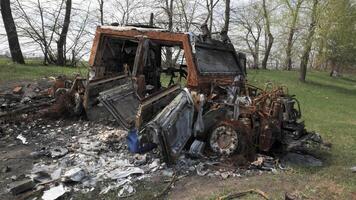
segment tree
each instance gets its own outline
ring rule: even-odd
[[[263,4],[262,9],[263,7],[263,13],[265,24],[265,31],[267,35],[266,40],[267,45],[266,48],[263,60],[262,61],[262,69],[267,69],[267,64],[268,60],[272,47],[274,40],[274,38],[271,32],[270,27],[270,19],[268,11],[267,12],[266,0],[263,0]]]
[[[164,0],[164,6],[162,6],[163,9],[165,14],[166,14],[168,22],[168,31],[172,32],[173,30],[173,24],[174,6],[174,1],[172,0]],[[170,47],[166,47],[165,50],[166,50],[166,54],[165,59],[166,57],[166,64],[169,66],[167,67],[172,67],[173,63],[173,59],[172,61],[173,55],[172,48]]]
[[[316,56],[319,63],[323,66],[331,66],[330,76],[339,76],[342,70],[343,66],[355,66],[356,58],[356,28],[355,24],[356,18],[356,6],[349,0],[328,0],[327,4],[320,4],[323,5],[320,15],[320,19],[318,23],[317,36],[317,54]]]
[[[104,0],[97,0],[99,5],[99,11],[100,15],[99,20],[100,18],[100,24],[103,25],[104,25]]]
[[[262,14],[261,9],[258,4],[252,4],[247,7],[237,11],[235,13],[237,18],[236,23],[243,27],[242,35],[241,39],[245,42],[248,48],[248,50],[251,55],[253,59],[252,69],[258,69],[259,67],[260,46],[260,42],[263,26],[263,18]]]
[[[302,4],[304,0],[296,0],[295,5],[293,5],[293,2],[295,1],[290,2],[290,0],[285,0],[285,2],[288,8],[291,15],[291,19],[288,36],[286,50],[285,68],[290,71],[292,68],[292,53],[293,45],[294,35],[296,31],[296,28],[298,20],[299,12]]]
[[[220,0],[216,0],[214,3],[214,0],[206,0],[206,8],[208,12],[207,15],[205,22],[202,24],[206,24],[208,28],[208,35],[209,33],[208,37],[211,37],[211,35],[213,27],[214,12],[214,8],[215,8],[219,1]]]
[[[224,26],[222,30],[222,32],[225,32],[227,36],[229,30],[230,16],[230,0],[225,0],[225,17]]]
[[[300,75],[299,80],[303,82],[305,82],[307,70],[307,66],[309,61],[309,57],[313,41],[313,38],[314,36],[317,23],[317,12],[319,0],[313,0],[313,4],[311,14],[311,21],[308,30],[308,34],[304,45],[304,49],[302,55],[300,67]]]
[[[114,9],[113,9],[116,14],[115,13],[115,18],[120,25],[124,26],[128,24],[129,24],[132,19],[132,16],[135,10],[139,9],[143,7],[142,1],[140,0],[115,0],[114,3]]]
[[[14,20],[12,14],[10,4],[10,0],[1,0],[0,2],[0,6],[2,17],[4,24],[6,32],[10,50],[12,59],[13,61],[18,63],[23,64],[25,63],[21,49],[18,38],[18,36]]]
[[[190,1],[184,0],[179,0],[178,7],[179,10],[177,11],[182,15],[181,19],[182,18],[179,29],[182,29],[186,32],[191,31],[192,24],[193,25],[197,25],[199,28],[201,24],[197,23],[193,23],[194,18],[195,20],[198,3],[199,0]],[[190,10],[190,12],[187,11]]]
[[[64,22],[62,28],[61,32],[59,36],[59,39],[57,43],[57,65],[61,65],[61,66],[65,65],[66,61],[65,52],[65,47],[67,36],[68,31],[70,22],[71,11],[72,7],[72,0],[66,0],[66,5]]]

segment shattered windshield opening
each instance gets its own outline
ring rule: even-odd
[[[242,72],[239,66],[237,58],[233,49],[228,48],[224,49],[222,48],[214,48],[203,45],[196,45],[195,47],[196,53],[196,57],[197,67],[200,73],[204,75],[204,74],[208,75],[209,74],[223,74],[227,75],[242,74]]]

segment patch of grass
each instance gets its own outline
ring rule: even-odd
[[[54,76],[63,75],[72,76],[78,73],[82,75],[82,76],[86,76],[87,72],[87,68],[83,67],[67,67],[51,65],[47,66],[43,66],[40,60],[26,60],[26,65],[17,64],[8,59],[0,58],[0,82],[4,81],[21,80],[32,80],[50,76]]]
[[[308,72],[306,83],[301,83],[298,79],[298,73],[294,71],[261,71],[256,70],[249,71],[248,78],[249,82],[261,86],[268,81],[276,84],[285,85],[289,88],[289,93],[295,94],[301,105],[303,119],[308,130],[314,130],[320,133],[325,140],[332,143],[331,155],[326,160],[326,167],[315,169],[300,168],[300,173],[305,176],[313,176],[320,177],[326,180],[331,180],[351,190],[356,191],[356,174],[351,172],[350,167],[356,166],[356,77],[349,75],[339,78],[331,78],[328,73],[320,72]]]

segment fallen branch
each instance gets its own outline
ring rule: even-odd
[[[53,102],[55,102],[54,98],[53,100],[45,101],[47,102],[42,102],[34,104],[30,104],[7,112],[0,113],[0,118],[6,116],[13,115],[23,112],[27,112],[35,109],[38,108],[46,106],[50,106]]]
[[[178,176],[176,174],[175,172],[170,182],[164,189],[162,192],[156,195],[155,194],[155,198],[157,198],[161,197],[168,192],[168,191],[174,183],[178,180]]]
[[[269,196],[268,198],[267,194],[260,190],[256,189],[250,189],[250,190],[234,193],[223,196],[217,198],[217,200],[228,200],[237,198],[248,195],[249,194],[255,193],[263,197],[264,199],[269,200]]]

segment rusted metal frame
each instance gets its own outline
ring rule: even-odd
[[[74,81],[74,82],[71,88],[70,89],[70,94],[72,95],[77,92],[80,94],[83,94],[85,91],[85,87],[83,81],[87,80],[84,78],[76,78]]]
[[[160,41],[175,42],[179,43],[178,42],[182,44],[184,50],[184,54],[186,61],[188,70],[187,85],[191,87],[197,87],[199,82],[198,81],[198,77],[197,70],[194,59],[188,34],[181,33],[161,32],[147,32],[135,30],[123,31],[104,29],[103,29],[99,27],[97,29],[97,33],[108,35],[118,36],[135,37],[140,36],[144,36],[149,39],[154,40]],[[96,49],[99,46],[95,46]]]
[[[101,35],[99,31],[99,27],[97,27],[93,42],[91,50],[90,58],[89,59],[89,64],[90,66],[94,66],[95,61],[97,52],[99,45],[101,37]]]
[[[187,85],[190,86],[194,87],[198,86],[198,79],[197,70],[195,64],[194,59],[192,55],[192,51],[189,39],[189,35],[181,33],[159,32],[141,32],[136,30],[124,31],[118,31],[107,29],[101,29],[99,26],[97,29],[97,34],[102,34],[116,36],[120,36],[133,37],[142,35],[149,39],[160,41],[177,42],[181,43],[183,47],[188,70]],[[93,45],[94,51],[91,52],[96,52],[98,45]],[[95,64],[92,62],[90,62],[90,66],[91,65]],[[92,58],[96,55],[91,55]],[[94,44],[96,44],[95,41]]]
[[[101,34],[124,37],[130,37],[130,38],[142,36],[152,40],[165,41],[170,42],[174,41],[179,42],[183,42],[188,35],[183,33],[162,32],[146,31],[131,30],[125,31],[115,30],[109,29],[105,29],[98,27],[96,31],[100,33]]]
[[[133,69],[132,73],[132,77],[136,77],[142,69],[141,69],[143,66],[145,62],[145,51],[148,51],[145,48],[145,43],[147,43],[147,40],[144,38],[140,38],[139,40],[139,44],[137,48],[135,57]],[[146,45],[147,47],[147,44]]]
[[[142,116],[142,111],[144,110],[156,101],[157,101],[166,96],[179,89],[180,89],[180,86],[178,85],[173,85],[163,90],[157,92],[143,99],[142,100],[139,96],[140,100],[139,111],[136,116],[136,126],[137,128],[141,127],[142,123],[142,119],[141,114]]]
[[[103,79],[104,78],[99,79],[95,79],[91,81],[89,82],[91,83],[87,83],[85,93],[84,92],[83,104],[84,108],[88,109],[89,93],[90,89],[95,86],[98,85],[109,82],[120,79],[127,77],[127,75],[119,75],[114,77]]]
[[[199,84],[199,79],[197,67],[195,61],[195,57],[194,59],[192,49],[189,37],[189,35],[185,35],[185,37],[183,41],[184,56],[186,60],[187,66],[187,86],[190,87],[197,87]]]

